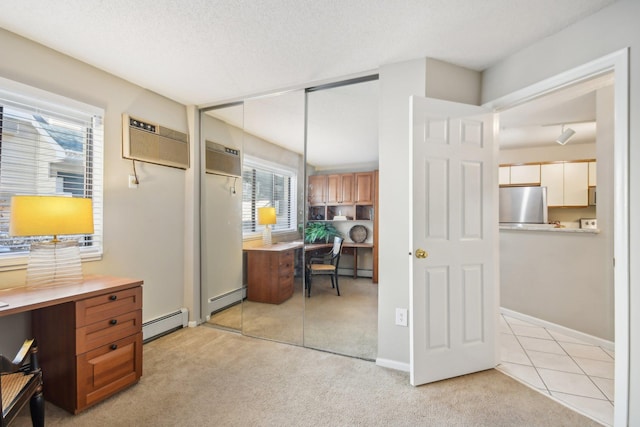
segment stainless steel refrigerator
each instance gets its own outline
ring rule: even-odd
[[[526,186],[528,187],[501,187],[499,191],[499,223],[534,224],[548,224],[547,187]]]

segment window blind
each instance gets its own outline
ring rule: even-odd
[[[95,107],[84,111],[40,97],[36,98],[20,93],[6,91],[0,85],[0,268],[15,267],[26,262],[26,257],[31,241],[49,240],[53,236],[23,237],[10,236],[8,232],[12,195],[59,195],[92,198],[94,214],[94,234],[83,236],[67,236],[68,239],[78,239],[83,257],[102,254],[102,193],[103,137],[102,114],[96,114]]]
[[[276,224],[272,226],[272,231],[295,231],[296,227],[296,202],[295,198],[296,178],[295,172],[277,166],[257,159],[245,159],[243,169],[243,189],[242,198],[243,236],[262,233],[264,226],[257,223],[257,209],[269,206],[276,208]]]

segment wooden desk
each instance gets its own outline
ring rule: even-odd
[[[353,264],[353,277],[354,279],[358,278],[357,273],[358,248],[362,248],[373,249],[373,244],[368,243],[343,242],[343,254],[346,247],[347,252],[353,252],[354,259]]]
[[[359,243],[343,241],[342,250],[343,253],[348,253],[353,254],[354,258],[353,269],[353,278],[355,279],[358,277],[357,272],[357,267],[358,249],[360,248],[373,249],[373,243]],[[305,251],[307,252],[321,249],[330,248],[334,245],[331,243],[315,243],[311,244],[305,244]]]
[[[46,399],[70,412],[75,414],[137,382],[142,374],[142,280],[101,276],[88,277],[80,284],[45,287],[23,287],[0,290],[0,301],[9,305],[0,308],[0,317],[30,311],[32,316],[32,332],[38,343],[39,359],[44,375],[44,394]]]
[[[331,248],[333,243],[323,243],[305,244],[301,241],[276,243],[270,246],[242,247],[247,254],[247,299],[251,301],[275,304],[279,304],[290,298],[293,294],[293,286],[296,250],[304,249],[305,252]],[[343,250],[353,251],[354,256],[353,277],[357,279],[357,252],[359,248],[374,248],[372,243],[357,243],[344,241]]]
[[[247,252],[247,299],[251,301],[275,304],[280,304],[293,296],[294,284],[295,251],[303,247],[302,242],[284,242],[267,246],[251,247],[242,248]]]

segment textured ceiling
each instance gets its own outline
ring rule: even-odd
[[[480,71],[508,55],[598,10],[614,0],[277,0],[1,0],[0,27],[38,42],[184,104],[201,105],[377,69],[382,64],[423,57],[431,57]]]
[[[477,70],[483,70],[510,54],[575,22],[609,4],[615,0],[58,0],[0,0],[0,27],[52,48],[150,90],[187,105],[205,106],[291,88],[303,88],[311,83],[331,81],[355,74],[375,73],[380,65],[417,58],[430,57]],[[317,168],[347,167],[358,163],[377,163],[377,81],[369,84],[311,93],[309,100],[309,142],[306,159]],[[302,152],[304,124],[303,94],[297,92],[281,97],[257,98],[246,102],[239,118],[249,132],[295,151]],[[549,140],[557,130],[528,123],[510,124],[539,114],[530,109],[520,114],[504,115],[501,142],[509,147]],[[573,102],[573,106],[582,106],[581,117],[593,116],[593,103]],[[567,120],[558,114],[570,111],[568,104],[555,110],[552,122]],[[538,102],[535,107],[539,113],[547,107]],[[539,137],[543,130],[550,136]]]

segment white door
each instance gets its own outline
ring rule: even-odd
[[[494,115],[480,107],[412,96],[411,104],[413,153],[412,224],[412,266],[410,300],[410,374],[412,386],[428,383],[495,367],[497,359],[495,328],[498,313],[497,258],[497,149],[493,148]]]

